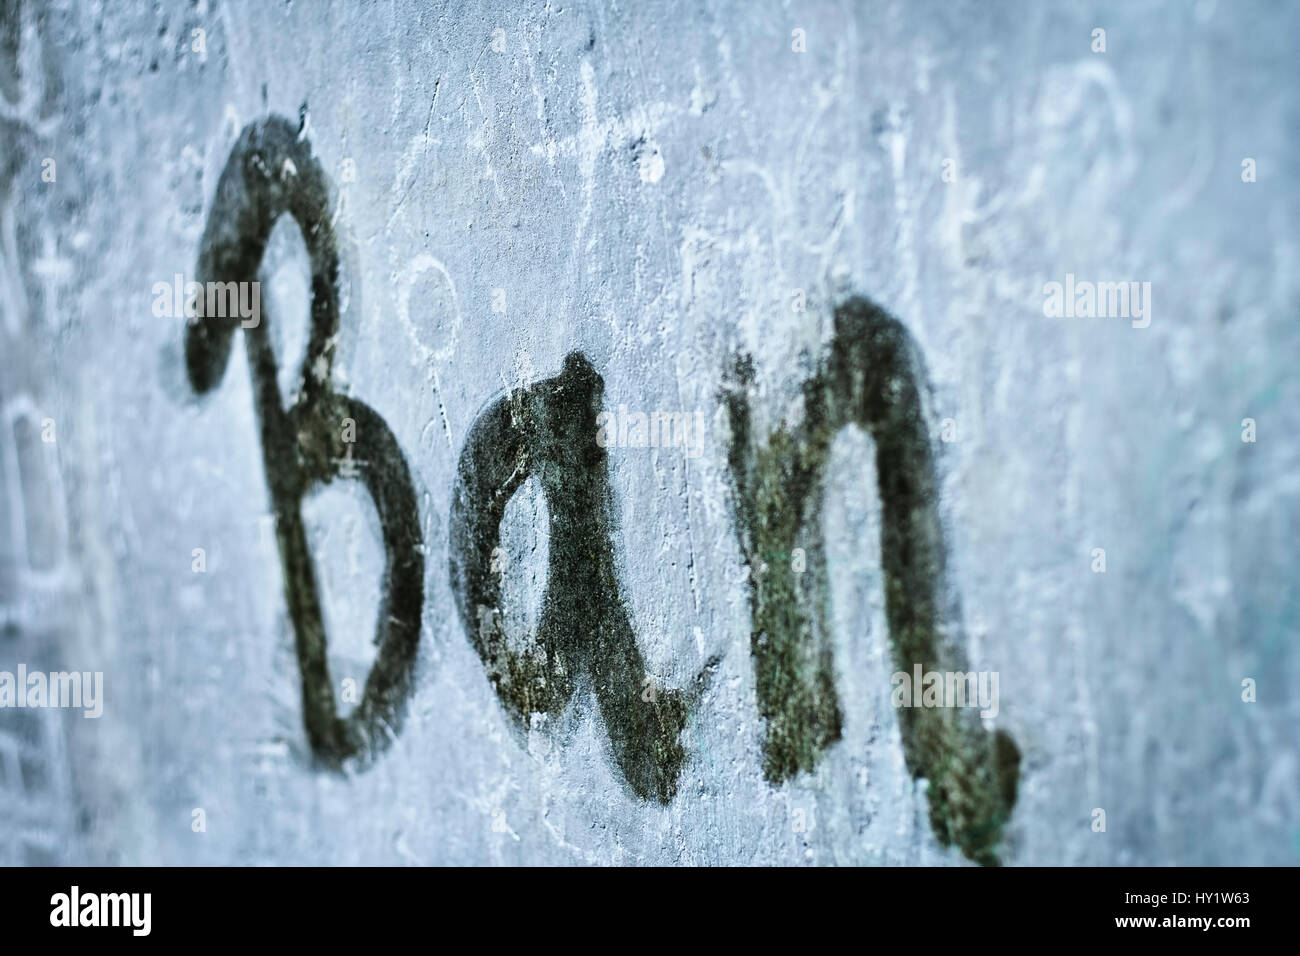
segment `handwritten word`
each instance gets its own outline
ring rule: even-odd
[[[338,253],[327,202],[327,183],[304,135],[284,118],[270,117],[247,126],[232,149],[205,229],[197,271],[201,281],[254,282],[274,222],[286,212],[299,224],[312,264],[311,328],[300,393],[292,408],[283,407],[267,320],[244,332],[302,682],[305,725],[313,750],[329,764],[353,757],[365,764],[399,731],[419,639],[423,586],[423,544],[407,461],[383,419],[361,401],[333,392],[330,373],[338,324]],[[604,384],[582,352],[572,352],[559,375],[493,400],[474,419],[460,454],[451,503],[448,568],[458,616],[498,696],[520,730],[534,713],[558,713],[581,686],[594,692],[618,767],[637,796],[666,803],[674,797],[686,755],[680,735],[717,660],[710,660],[687,689],[657,689],[649,679],[620,589],[612,542],[616,531],[605,444],[597,440]],[[751,575],[752,641],[760,713],[765,719],[764,773],[773,784],[813,768],[822,750],[841,737],[842,711],[834,687],[828,623],[829,588],[821,531],[824,473],[834,435],[847,426],[861,427],[873,435],[883,512],[882,561],[892,656],[899,669],[966,670],[960,647],[940,636],[954,609],[944,606],[944,548],[938,512],[938,486],[921,402],[924,376],[916,345],[899,322],[864,299],[852,299],[836,309],[834,341],[817,371],[803,386],[805,413],[797,425],[782,424],[767,437],[753,434],[749,403],[754,363],[741,356],[729,372],[723,397],[732,424],[728,462],[739,543],[752,568],[764,555],[793,553],[796,541],[808,542],[807,560]],[[379,512],[387,562],[376,639],[380,649],[360,705],[346,721],[337,716],[325,653],[327,638],[301,516],[302,499],[313,485],[348,476],[341,422],[354,421],[363,481]],[[982,863],[995,864],[1002,827],[1015,802],[1020,754],[1006,732],[988,734],[970,711],[947,709],[897,710],[909,771],[927,780],[935,836]],[[493,562],[506,504],[530,475],[540,483],[549,511],[549,563],[539,622],[526,651],[511,650],[503,629],[501,581]],[[199,393],[216,387],[225,369],[236,324],[227,316],[197,314],[186,329],[189,380]]]

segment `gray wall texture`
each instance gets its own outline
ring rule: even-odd
[[[872,435],[851,427],[834,438],[820,519],[833,677],[843,726],[812,769],[768,780],[751,642],[751,573],[738,539],[728,458],[733,423],[721,395],[737,354],[752,356],[755,429],[804,416],[801,388],[832,342],[835,307],[860,294],[897,316],[923,357],[955,635],[972,667],[1000,674],[999,728],[1020,750],[1019,791],[1000,844],[1005,864],[1285,864],[1300,861],[1300,664],[1295,576],[1300,556],[1300,323],[1300,96],[1294,66],[1300,7],[1269,3],[244,3],[2,2],[0,29],[0,669],[103,671],[104,717],[51,709],[0,709],[0,863],[969,864],[931,825],[927,782],[910,774],[895,708]],[[302,684],[242,331],[220,384],[198,396],[186,374],[185,318],[156,315],[155,284],[193,278],[221,173],[247,124],[285,116],[324,172],[341,261],[332,384],[382,415],[410,466],[424,559],[420,638],[403,725],[369,765],[321,766],[304,730]],[[620,770],[592,687],[517,727],[459,616],[448,569],[453,487],[470,426],[489,402],[556,376],[576,349],[604,379],[604,409],[699,411],[706,425],[698,456],[672,448],[608,448],[613,562],[650,685],[687,693],[682,769],[668,801],[640,797]],[[373,503],[359,482],[316,486],[302,507],[336,685],[370,670],[385,554]],[[301,233],[287,216],[273,230],[258,275],[284,396],[306,389],[311,262]],[[538,625],[551,541],[547,501],[536,476],[514,493],[502,521],[504,634],[519,649]],[[1149,322],[1044,315],[1044,285],[1075,279],[1149,283]]]

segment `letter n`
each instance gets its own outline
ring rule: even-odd
[[[785,564],[774,565],[761,578],[751,575],[752,651],[760,713],[765,720],[764,762],[767,779],[776,783],[813,767],[822,749],[841,737],[842,715],[835,687],[822,516],[825,470],[834,438],[844,427],[857,426],[874,437],[877,481],[882,508],[881,563],[891,652],[897,671],[967,671],[965,656],[950,636],[961,616],[944,584],[945,551],[938,504],[939,489],[924,411],[924,374],[917,347],[902,325],[874,304],[856,297],[836,309],[834,338],[816,373],[802,385],[804,414],[798,424],[783,423],[767,436],[754,435],[749,402],[754,363],[746,357],[738,360],[723,398],[730,416],[732,442],[728,459],[741,551],[753,568],[764,554],[785,552],[802,539],[814,554],[804,575],[794,575]],[[932,829],[943,844],[955,843],[974,861],[996,864],[1001,828],[1015,801],[1020,755],[1007,733],[988,734],[970,709],[897,708],[907,765],[914,778],[928,778]]]

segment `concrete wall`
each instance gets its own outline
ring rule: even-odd
[[[0,669],[103,671],[104,717],[54,710],[0,710],[0,854],[5,862],[276,863],[965,864],[969,854],[936,838],[925,780],[913,780],[891,694],[892,657],[880,543],[887,529],[869,429],[840,431],[828,455],[816,572],[827,581],[826,641],[842,726],[811,769],[769,780],[751,637],[751,590],[727,462],[734,426],[722,395],[737,354],[753,357],[752,413],[761,435],[804,417],[802,386],[831,350],[836,306],[864,295],[902,322],[922,357],[946,570],[944,640],[1001,680],[997,727],[1019,748],[1019,788],[999,852],[1007,864],[1280,864],[1300,859],[1298,519],[1300,106],[1294,68],[1295,7],[1260,3],[425,3],[7,3],[0,6],[0,481]],[[341,267],[331,384],[381,415],[409,466],[423,560],[420,638],[402,727],[368,765],[323,766],[304,729],[300,670],[243,331],[219,385],[199,396],[187,374],[184,317],[156,316],[154,284],[194,278],[222,172],[246,124],[284,116],[324,174]],[[462,622],[448,567],[453,488],[471,424],[489,403],[557,376],[574,350],[603,378],[603,408],[702,412],[701,450],[608,448],[610,555],[650,687],[683,694],[682,764],[667,801],[638,794],[618,762],[594,672],[556,712],[516,722]],[[338,480],[310,491],[303,508],[336,685],[371,668],[385,557],[375,508],[361,483]],[[554,517],[536,476],[514,493],[503,522],[503,634],[520,651],[542,617]],[[304,239],[287,217],[273,231],[258,275],[283,395],[298,392],[311,297]],[[1150,282],[1149,319],[1046,317],[1043,284],[1076,280]]]

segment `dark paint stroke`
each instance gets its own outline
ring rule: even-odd
[[[450,576],[460,618],[501,701],[522,729],[534,712],[559,713],[582,681],[594,691],[617,763],[632,790],[642,798],[668,802],[676,792],[678,776],[686,755],[678,738],[687,718],[688,701],[681,691],[661,688],[645,701],[646,671],[620,592],[612,544],[612,505],[605,450],[595,441],[604,383],[586,358],[576,351],[567,357],[560,375],[497,399],[476,417],[462,450],[451,504],[449,554]],[[530,648],[520,654],[510,650],[502,627],[500,575],[492,569],[492,555],[500,541],[500,525],[509,499],[531,474],[542,486],[549,513],[549,564],[540,620]]]
[[[803,385],[804,418],[797,426],[783,423],[763,441],[752,432],[748,390],[754,382],[752,361],[739,359],[724,397],[733,430],[729,458],[741,550],[751,565],[752,647],[760,712],[765,719],[764,773],[776,783],[813,768],[823,748],[841,737],[842,715],[834,684],[829,618],[829,593],[821,529],[825,469],[836,434],[851,424],[867,430],[875,440],[877,477],[882,505],[881,561],[892,657],[896,669],[910,674],[919,662],[925,671],[966,671],[965,653],[944,630],[944,544],[938,509],[938,483],[922,405],[924,374],[918,348],[901,324],[874,304],[856,297],[836,309],[834,341],[818,372]],[[898,712],[907,765],[914,778],[928,779],[932,828],[943,845],[956,843],[971,860],[998,864],[997,845],[1016,798],[1020,753],[1007,733],[988,734],[970,709],[901,707]],[[760,570],[762,555],[788,554],[801,542],[808,542],[807,571],[798,575],[785,561]]]
[[[201,282],[255,282],[271,230],[285,212],[295,218],[309,254],[312,273],[310,330],[299,395],[293,406],[285,410],[277,382],[277,367],[269,331],[269,315],[244,332],[260,427],[267,484],[274,513],[286,592],[301,673],[305,729],[315,755],[332,767],[351,757],[363,764],[387,746],[400,727],[420,637],[424,559],[416,499],[406,459],[385,421],[368,405],[332,390],[330,372],[339,320],[338,299],[339,255],[330,216],[327,179],[296,127],[283,117],[270,117],[244,128],[223,170],[203,237],[196,278]],[[347,719],[338,717],[326,652],[326,638],[316,577],[301,514],[302,500],[315,484],[333,481],[349,448],[342,438],[345,418],[356,422],[351,456],[378,512],[386,560],[375,638],[378,650],[360,701]],[[200,302],[200,315],[187,325],[185,347],[188,378],[200,394],[217,386],[225,372],[238,319],[202,315],[205,303]]]

